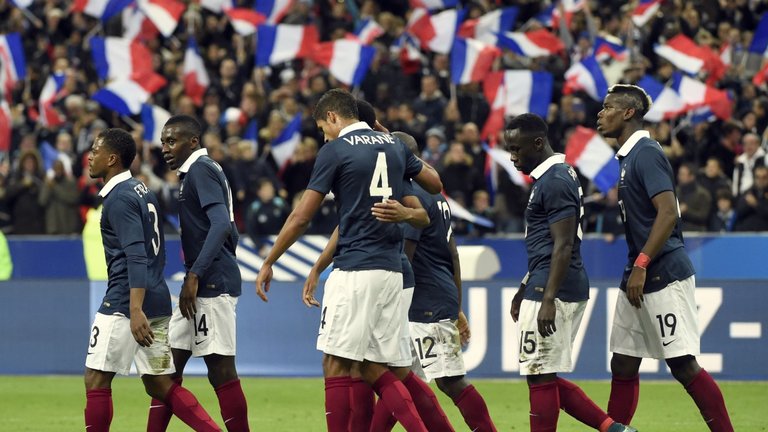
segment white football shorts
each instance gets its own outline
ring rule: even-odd
[[[387,366],[396,367],[410,367],[414,361],[414,354],[412,340],[410,334],[410,329],[408,323],[408,315],[414,291],[413,287],[409,287],[402,290],[400,308],[400,318],[402,321],[399,344],[400,352],[400,359],[394,362],[390,362]]]
[[[411,335],[416,354],[416,361],[420,367],[413,367],[414,373],[427,382],[437,378],[457,376],[462,376],[466,374],[460,340],[460,334],[455,321],[449,320],[444,320],[434,323],[428,323],[410,322]]]
[[[193,357],[201,357],[212,354],[227,356],[235,356],[236,350],[236,306],[239,298],[223,294],[216,297],[207,298],[201,297],[196,297],[196,313],[193,321],[183,317],[177,304],[174,308],[170,324],[170,343],[172,348],[191,351]]]
[[[169,375],[175,372],[168,337],[168,333],[170,317],[160,317],[148,319],[150,327],[154,335],[154,343],[149,347],[142,347],[135,341],[130,328],[130,318],[118,313],[111,315],[97,313],[92,325],[85,366],[91,369],[125,375],[130,373],[131,365],[134,361],[139,375]]]
[[[695,299],[695,276],[674,282],[659,291],[643,295],[643,301],[639,310],[630,304],[624,292],[620,292],[617,300],[610,339],[610,352],[641,358],[667,359],[688,355],[700,355],[700,338],[698,330],[698,311]]]
[[[519,351],[520,376],[556,373],[567,373],[573,371],[572,349],[586,306],[586,301],[574,302],[564,302],[555,298],[556,315],[555,320],[556,332],[548,337],[540,336],[537,319],[542,302],[527,300],[524,299],[521,304],[518,325],[520,346]]]
[[[383,270],[346,271],[334,269],[329,276],[325,284],[317,342],[317,349],[327,354],[358,361],[366,360],[386,364],[401,360],[400,347],[401,326],[404,325],[400,305],[402,298],[403,282],[401,273]]]

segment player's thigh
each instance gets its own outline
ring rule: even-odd
[[[85,366],[91,369],[106,372],[112,372],[128,376],[135,355],[139,347],[130,330],[130,320],[122,314],[108,315],[97,313],[92,324]]]
[[[413,363],[413,353],[414,353],[412,341],[410,335],[410,330],[408,322],[408,312],[412,302],[413,288],[404,288],[401,295],[400,312],[400,319],[402,324],[400,329],[399,344],[400,356],[399,360],[389,363],[388,366],[399,368],[403,368],[410,367]]]
[[[402,328],[407,325],[403,304],[404,295],[410,294],[404,292],[401,273],[381,270],[373,270],[369,276],[364,296],[366,297],[365,306],[367,312],[367,324],[370,329],[369,341],[363,357],[369,361],[381,363],[398,362],[404,360],[402,356],[405,351],[401,343],[407,331]]]
[[[341,271],[337,269],[332,271],[327,280],[324,287],[317,341],[317,349],[331,355],[359,361],[363,361],[363,355],[370,331],[365,314],[369,312],[365,306],[367,303],[360,296],[359,284],[361,283],[358,272]]]
[[[434,323],[426,323],[410,322],[410,329],[417,360],[418,367],[414,369],[414,373],[427,381],[439,378],[466,375],[466,370],[464,364],[459,332],[454,321],[445,320]]]
[[[692,276],[681,281],[675,281],[660,291],[644,296],[644,303],[647,313],[643,321],[646,333],[651,337],[659,356],[655,358],[673,358],[685,355],[698,355],[700,350],[700,340],[698,330],[698,316],[694,293],[695,289],[695,280]]]
[[[572,354],[572,347],[581,322],[586,305],[586,301],[578,302],[565,302],[555,299],[556,312],[555,325],[556,329],[555,333],[546,337],[541,336],[538,330],[538,314],[541,307],[541,302],[529,300],[522,300],[518,324],[520,345],[519,350],[520,375],[539,375],[553,373],[567,373],[573,371]]]
[[[169,375],[175,372],[170,344],[168,338],[170,317],[165,317],[149,318],[150,327],[154,335],[154,342],[148,347],[140,347],[135,356],[135,362],[139,375]]]
[[[214,354],[229,356],[234,356],[236,352],[236,306],[239,298],[224,294],[216,297],[197,297],[196,302],[196,312],[193,318],[188,320],[182,316],[178,308],[174,308],[173,315],[171,319],[169,335],[171,348],[191,351],[193,356],[198,357]]]

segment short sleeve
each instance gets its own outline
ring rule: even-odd
[[[403,231],[403,235],[404,239],[413,241],[418,242],[421,236],[422,230],[407,224],[405,224]]]
[[[662,192],[675,190],[672,179],[671,168],[668,161],[662,151],[652,148],[642,150],[643,153],[635,159],[637,163],[635,170],[636,174],[645,188],[648,198],[652,198]],[[637,166],[642,163],[642,166]]]
[[[323,194],[328,194],[331,190],[338,166],[339,162],[331,143],[328,143],[320,149],[314,165],[310,180],[306,189],[314,190]]]
[[[411,196],[415,195],[415,194],[411,180],[404,180],[403,185],[403,196]]]
[[[405,178],[409,178],[408,179],[416,177],[421,171],[423,167],[423,163],[401,142],[402,149],[405,153],[406,157],[405,172]]]
[[[220,176],[215,172],[215,168],[209,164],[197,163],[195,168],[197,168],[192,176],[192,180],[197,193],[200,206],[204,209],[211,205],[220,203],[226,206],[227,201],[220,183]]]
[[[578,195],[578,189],[569,181],[558,178],[554,178],[548,183],[548,187],[542,196],[542,201],[547,217],[548,222],[552,224],[564,219],[577,215],[578,209],[580,205],[580,198]]]

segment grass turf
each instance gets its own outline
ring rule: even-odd
[[[83,411],[85,399],[81,376],[52,376],[34,377],[0,376],[0,430],[7,431],[61,432],[83,430]],[[251,431],[325,431],[322,379],[243,378],[242,383],[248,401]],[[685,391],[675,382],[658,382],[646,381],[641,383],[641,399],[633,424],[641,431],[699,432],[707,430],[696,407]],[[528,391],[523,381],[474,380],[474,384],[484,397],[499,431],[528,431]],[[736,431],[768,432],[768,382],[720,382]],[[117,377],[113,383],[114,413],[111,431],[130,432],[145,430],[149,398],[144,394],[141,382],[137,377]],[[204,377],[185,378],[184,386],[192,390],[216,421],[221,425],[216,397]],[[608,381],[587,381],[577,383],[602,407],[606,406],[609,389]],[[457,431],[468,430],[457,409],[447,398],[439,394],[441,403]],[[564,432],[590,430],[561,411],[559,429]],[[174,417],[168,431],[182,431],[189,429]]]

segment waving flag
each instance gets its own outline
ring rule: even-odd
[[[552,98],[554,78],[549,72],[536,72],[528,70],[509,70],[501,72],[494,72],[489,75],[484,82],[484,92],[491,105],[503,108],[505,116],[513,116],[530,112],[546,118]]]
[[[253,35],[256,31],[258,26],[266,22],[266,17],[253,9],[245,8],[234,8],[223,11],[228,17],[232,26],[237,33],[246,36]]]
[[[631,18],[633,22],[637,27],[641,27],[647,23],[656,13],[659,9],[661,4],[661,0],[640,0],[632,13]]]
[[[465,21],[461,26],[459,30],[458,35],[465,38],[471,38],[493,45],[497,45],[497,34],[512,30],[520,10],[516,7],[508,7],[495,10],[485,14],[478,18]]]
[[[763,85],[767,80],[768,82],[768,61],[754,76],[752,81],[755,86],[759,86]]]
[[[133,41],[146,41],[153,40],[158,37],[159,31],[157,28],[141,9],[134,5],[124,9],[122,12],[122,21],[123,31],[122,38]]]
[[[301,133],[300,135],[302,117],[300,112],[289,122],[279,136],[274,139],[271,144],[271,153],[278,167],[282,167],[292,156],[296,147],[297,147],[301,140]]]
[[[254,118],[248,122],[242,135],[242,139],[249,141],[256,147],[258,140],[258,124],[257,119]]]
[[[171,116],[169,112],[162,108],[155,105],[147,104],[143,104],[141,110],[141,121],[144,129],[143,140],[154,145],[158,146],[162,145],[161,138],[162,128]]]
[[[733,109],[732,102],[726,91],[717,89],[678,72],[673,75],[673,81],[672,88],[679,94],[685,105],[685,110],[690,111],[707,105],[718,118],[725,120],[730,118]]]
[[[375,55],[375,48],[364,45],[357,41],[346,39],[339,39],[339,40],[317,44],[310,56],[315,62],[326,67],[332,75],[341,82],[348,85],[359,85],[365,76]]]
[[[505,150],[496,147],[492,147],[484,144],[483,148],[486,152],[487,156],[491,158],[493,162],[494,162],[504,169],[513,183],[519,186],[526,186],[529,182],[529,177],[523,174],[515,168],[514,164],[511,160],[511,154]]]
[[[451,54],[451,79],[454,84],[463,84],[474,82],[482,81],[489,71],[496,57],[500,56],[500,50],[495,47],[473,39],[456,38]]]
[[[202,105],[204,94],[210,84],[209,77],[202,58],[199,53],[197,45],[194,37],[190,37],[188,41],[188,45],[185,52],[183,68],[185,93],[199,106]]]
[[[171,36],[177,27],[182,14],[186,9],[186,5],[176,0],[138,0],[138,6],[154,24],[163,36],[167,37]]]
[[[27,9],[32,5],[33,1],[34,0],[11,0],[11,3],[15,6],[21,9]]]
[[[150,93],[138,83],[127,79],[108,83],[105,87],[97,91],[91,98],[98,102],[103,106],[116,112],[123,115],[132,115],[141,113],[142,106],[149,98]]]
[[[425,60],[423,55],[418,46],[418,44],[411,36],[404,32],[390,47],[390,53],[399,58],[402,72],[407,75],[415,74],[420,72],[422,64]]]
[[[264,25],[259,26],[257,30],[257,37],[256,66],[265,66],[277,64],[296,59],[308,56],[312,51],[319,40],[317,30],[313,25],[306,26],[281,24],[276,26]]]
[[[432,10],[452,8],[458,6],[458,0],[409,0],[409,3],[412,9],[418,8],[422,8]]]
[[[4,99],[0,99],[0,151],[6,152],[10,149],[12,126],[12,116],[8,102]]]
[[[54,104],[62,95],[62,91],[66,78],[65,73],[55,73],[49,76],[41,91],[39,98],[39,121],[44,126],[55,127],[64,123],[64,119],[60,113],[54,108]]]
[[[566,71],[565,75],[566,81],[563,90],[565,94],[569,94],[575,91],[582,90],[595,100],[602,103],[607,93],[608,88],[607,83],[598,63],[594,57],[585,57],[582,61],[573,65]]]
[[[0,36],[0,89],[4,94],[6,100],[10,101],[11,93],[14,86],[26,77],[26,65],[23,48],[19,33],[9,33]]]
[[[619,165],[615,157],[615,152],[602,138],[596,131],[578,125],[569,138],[566,145],[566,163],[576,167],[583,175],[594,183],[602,193],[606,193],[617,184],[619,176]]]
[[[205,9],[209,10],[215,13],[221,13],[226,10],[230,9],[234,7],[234,0],[198,0],[199,4]]]
[[[256,0],[255,8],[257,12],[266,17],[269,24],[276,24],[280,22],[284,16],[288,13],[295,3],[295,0]]]
[[[420,8],[412,10],[408,23],[405,30],[419,40],[422,48],[443,54],[448,54],[452,48],[458,27],[463,18],[464,10],[449,9],[432,16],[426,9]]]
[[[450,207],[451,216],[457,218],[465,220],[475,224],[490,228],[494,227],[495,224],[490,220],[481,216],[472,213],[450,197],[443,191],[443,195]]]
[[[636,84],[645,90],[652,99],[653,103],[644,118],[648,121],[657,122],[677,117],[681,113],[685,111],[686,106],[678,93],[671,88],[665,86],[647,74]]]
[[[94,36],[91,40],[91,53],[98,76],[101,80],[120,79],[131,79],[137,81],[153,73],[151,53],[147,47],[140,42],[123,38],[110,37],[104,38]]]
[[[749,48],[749,52],[755,53],[763,56],[768,57],[768,14],[764,13],[753,35],[752,41]]]
[[[356,27],[355,31],[355,35],[359,41],[360,41],[364,44],[369,44],[373,42],[377,38],[385,33],[383,28],[375,21],[369,18],[360,21]]]
[[[703,67],[706,60],[706,56],[698,45],[694,41],[682,34],[679,34],[668,40],[666,44],[656,45],[653,50],[660,56],[666,59],[676,67],[690,74],[697,74]]]
[[[598,60],[603,61],[612,58],[621,61],[628,59],[628,53],[626,48],[618,41],[614,42],[602,37],[595,37],[593,49],[593,54]]]
[[[112,17],[119,13],[133,2],[133,0],[74,0],[72,7],[73,12],[80,12],[99,19],[102,21],[107,21]]]
[[[506,32],[498,35],[498,40],[497,44],[502,47],[509,49],[517,55],[529,57],[538,57],[554,55],[561,52],[565,49],[564,43],[556,36],[550,32],[544,29],[540,29],[528,32]]]

